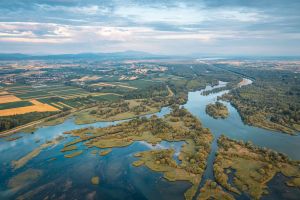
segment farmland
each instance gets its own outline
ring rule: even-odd
[[[40,99],[52,97],[60,97],[66,99],[74,97],[85,96],[92,95],[92,93],[88,92],[83,89],[75,87],[62,85],[43,85],[45,86],[37,87],[29,87],[31,86],[25,87],[16,87],[8,88],[8,91],[14,94],[18,97],[22,99]]]
[[[25,100],[36,99],[40,101],[51,105],[59,109],[69,109],[77,106],[81,106],[84,104],[77,98],[83,98],[88,97],[91,99],[95,98],[102,96],[112,96],[117,94],[104,93],[96,92],[90,92],[84,89],[78,87],[62,85],[63,84],[56,84],[52,85],[43,85],[38,87],[26,86],[8,87],[7,91],[14,95],[19,100]]]
[[[50,105],[42,103],[36,100],[32,100],[29,102],[33,105],[25,106],[23,106],[15,108],[12,108],[0,110],[0,116],[10,116],[24,114],[32,112],[51,112],[58,111],[60,110]]]
[[[91,105],[98,101],[113,101],[119,99],[120,95],[112,93],[94,92],[90,92],[79,87],[69,86],[62,84],[44,84],[39,86],[33,85],[15,85],[7,87],[0,93],[0,106],[1,130],[5,130],[31,122],[27,119],[31,117],[31,121],[38,120],[58,113]]]
[[[105,67],[94,70],[86,66],[73,68],[65,67],[58,68],[54,67],[50,64],[46,64],[44,69],[39,68],[31,69],[33,73],[16,73],[12,79],[10,75],[0,80],[3,84],[0,95],[0,105],[1,131],[6,130],[32,122],[27,118],[31,118],[33,122],[39,120],[61,113],[63,117],[67,113],[77,116],[77,120],[99,121],[104,120],[101,114],[95,115],[89,120],[89,113],[95,110],[105,102],[113,103],[121,100],[125,100],[129,102],[134,99],[140,99],[151,98],[159,96],[166,97],[173,91],[164,83],[164,80],[155,80],[152,76],[161,72],[160,68],[150,69],[152,68],[138,70],[137,67],[129,68],[126,66],[114,66],[108,69]],[[121,118],[134,117],[138,113],[142,114],[155,112],[159,110],[161,106],[148,108],[144,110],[133,105],[133,110],[128,113],[121,113],[115,118]],[[22,70],[28,70],[25,66]],[[111,108],[113,114],[115,108]],[[145,72],[149,73],[147,78]]]
[[[15,108],[27,106],[29,106],[34,105],[29,101],[15,101],[17,102],[13,102],[0,104],[0,110]]]
[[[21,99],[13,95],[2,95],[4,96],[0,96],[0,104],[2,104],[12,102],[16,102],[21,100]]]

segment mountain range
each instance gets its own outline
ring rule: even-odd
[[[170,56],[157,55],[144,52],[136,51],[124,51],[124,52],[102,53],[87,53],[71,54],[67,54],[45,55],[33,55],[16,53],[6,54],[1,54],[0,52],[0,60],[67,60],[71,60],[69,59],[76,60],[87,60],[85,59],[94,60],[99,60],[120,59],[154,59],[163,58],[167,58]]]

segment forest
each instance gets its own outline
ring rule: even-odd
[[[268,129],[275,130],[290,134],[294,134],[295,132],[300,130],[300,80],[297,73],[289,71],[281,71],[270,69],[266,69],[238,68],[230,67],[231,70],[248,75],[255,78],[255,81],[250,85],[232,90],[221,98],[231,102],[238,110],[244,122],[256,126]]]

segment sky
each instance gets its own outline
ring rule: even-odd
[[[94,52],[113,52],[130,50],[169,55],[237,55],[300,55],[300,0],[186,0],[182,1],[176,0],[0,0],[0,53],[52,54]]]

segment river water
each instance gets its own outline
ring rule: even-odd
[[[0,199],[15,199],[22,194],[28,199],[42,199],[46,198],[53,199],[138,199],[184,199],[183,193],[192,185],[190,183],[181,181],[169,182],[163,178],[161,173],[154,172],[144,167],[135,168],[130,164],[137,159],[133,155],[137,152],[143,151],[155,148],[174,148],[176,152],[174,158],[177,159],[176,155],[180,152],[183,142],[162,142],[154,147],[146,142],[135,142],[130,146],[122,148],[114,148],[111,153],[103,157],[91,153],[95,148],[87,149],[83,144],[79,144],[79,149],[85,149],[84,153],[79,156],[70,159],[64,158],[64,154],[60,152],[64,144],[73,139],[68,137],[57,145],[43,150],[39,155],[28,162],[24,167],[14,170],[11,167],[11,161],[18,159],[30,152],[41,144],[63,134],[63,132],[80,128],[92,126],[97,127],[104,127],[115,124],[120,122],[100,122],[92,124],[80,125],[76,125],[73,119],[68,119],[63,123],[58,125],[40,128],[32,134],[18,133],[23,137],[15,141],[0,140],[0,163],[1,167],[0,174]],[[217,97],[229,91],[223,91],[205,96],[201,94],[203,90],[195,92],[190,92],[188,96],[188,102],[183,106],[200,119],[204,127],[210,128],[214,136],[214,141],[212,145],[212,150],[209,156],[207,167],[200,185],[203,185],[208,178],[214,180],[212,167],[217,149],[217,145],[216,140],[222,133],[231,138],[246,141],[251,141],[258,146],[270,148],[286,154],[293,159],[300,159],[300,136],[292,136],[285,134],[249,126],[244,124],[236,109],[226,102],[224,102],[228,107],[230,114],[227,119],[213,119],[205,113],[205,106],[216,101]],[[36,180],[29,181],[17,188],[12,189],[8,187],[9,180],[13,177],[29,169],[38,169],[42,171],[42,175]],[[100,180],[100,185],[92,185],[90,180],[94,176],[99,176]],[[160,117],[170,112],[170,108],[163,108],[160,112],[156,114]],[[226,83],[220,82],[217,87],[223,87]],[[243,84],[251,84],[251,80],[246,80]],[[209,90],[215,88],[209,86],[204,90]]]

